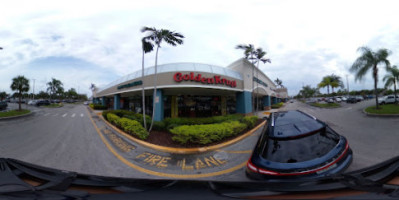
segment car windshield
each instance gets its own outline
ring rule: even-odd
[[[327,127],[327,128],[319,131],[313,134],[298,138],[288,139],[268,138],[266,145],[262,153],[263,158],[274,162],[287,163],[291,163],[308,161],[314,159],[321,157],[325,155],[329,152],[338,144],[339,140],[339,136],[334,133],[331,129]]]

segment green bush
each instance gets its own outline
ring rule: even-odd
[[[165,130],[166,126],[165,128],[165,123],[162,121],[154,121],[153,128],[153,130],[161,131]]]
[[[271,105],[272,110],[273,109],[277,109],[283,106],[283,102],[282,102],[275,104]]]
[[[114,114],[121,118],[123,117],[128,118],[132,120],[139,121],[137,122],[141,123],[143,127],[144,126],[143,119],[143,115],[139,113],[131,112],[133,111],[123,110],[111,110],[107,111],[103,111],[103,116],[106,120],[107,118],[107,114],[110,113]],[[149,127],[151,123],[151,117],[147,115],[146,116],[146,121],[147,127]]]
[[[217,124],[192,125],[184,125],[175,127],[169,131],[174,135],[172,139],[182,144],[186,144],[188,142],[202,144],[206,144],[221,140],[227,137],[236,135],[247,128],[247,125],[238,121],[228,121],[230,122],[225,122]]]
[[[184,125],[193,125],[210,124],[221,123],[227,121],[232,121],[236,120],[236,121],[241,119],[244,117],[240,114],[231,114],[233,115],[217,116],[202,118],[168,118],[164,119],[165,127],[169,130],[177,126]]]
[[[256,116],[248,116],[244,117],[239,121],[247,125],[249,129],[250,128],[253,128],[255,125],[258,119],[258,117]]]
[[[106,106],[104,106],[100,104],[94,104],[93,103],[89,104],[90,107],[95,110],[106,110],[109,108]]]
[[[121,118],[117,115],[113,113],[107,113],[106,116],[107,120],[111,123],[122,129],[126,132],[132,135],[134,135],[144,140],[148,138],[149,134],[142,125],[138,121],[129,119],[127,118]]]

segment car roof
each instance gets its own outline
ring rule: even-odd
[[[314,117],[302,112],[297,110],[288,111],[272,113],[271,118],[271,123],[270,125],[274,127],[273,131],[269,131],[269,135],[270,137],[282,139],[285,138],[299,137],[313,132],[322,128],[326,126],[326,124],[318,120]]]

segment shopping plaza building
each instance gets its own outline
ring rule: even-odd
[[[168,117],[205,117],[238,113],[250,115],[256,107],[258,111],[271,109],[271,105],[287,99],[288,96],[286,88],[276,88],[276,86],[263,72],[259,70],[251,63],[245,59],[240,59],[225,67],[221,67],[212,65],[195,63],[176,63],[160,65],[157,68],[157,86],[155,100],[155,107],[156,105],[154,120],[160,121]],[[152,115],[155,68],[151,67],[145,69],[143,78],[141,70],[125,76],[115,81],[100,89],[95,90],[93,97],[93,101],[108,107],[110,109],[124,109],[142,113],[142,87],[144,87],[145,93],[145,98],[146,114]],[[254,76],[252,76],[252,70],[254,70]],[[252,94],[255,98],[252,102]]]

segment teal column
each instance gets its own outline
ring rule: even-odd
[[[101,100],[101,104],[104,106],[106,106],[106,97],[102,97]]]
[[[272,104],[276,104],[277,102],[277,98],[276,97],[272,97]]]
[[[271,106],[271,100],[270,96],[264,96],[264,106]]]
[[[120,94],[115,94],[114,97],[114,110],[119,110],[120,108]]]
[[[236,95],[236,109],[237,113],[247,114],[252,112],[251,97],[251,92],[245,91],[243,92],[237,92]]]
[[[155,108],[154,121],[162,121],[164,118],[164,108],[163,95],[163,91],[159,89],[157,89],[156,93],[156,97],[152,100],[155,101]]]

